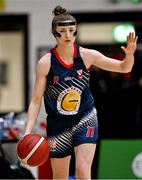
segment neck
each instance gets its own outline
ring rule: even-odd
[[[69,47],[63,47],[59,46],[58,45],[56,49],[59,55],[64,61],[68,61],[69,59],[69,61],[73,59],[74,51],[74,45]]]

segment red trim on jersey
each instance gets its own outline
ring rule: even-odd
[[[54,53],[57,59],[65,68],[69,69],[73,67],[74,66],[74,62],[71,64],[70,65],[66,64],[64,60],[60,58],[60,57],[55,47],[54,52]],[[73,57],[75,58],[77,55],[77,49],[75,44],[74,47],[74,52]]]
[[[75,44],[74,46],[74,55],[73,55],[75,59],[77,56],[77,48]]]

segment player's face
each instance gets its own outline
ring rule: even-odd
[[[57,43],[64,44],[65,45],[69,45],[74,44],[76,37],[75,33],[76,31],[76,26],[74,25],[70,26],[57,26],[56,30],[61,36],[62,37],[57,37]]]

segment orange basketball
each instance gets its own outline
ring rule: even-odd
[[[47,140],[42,136],[38,134],[27,134],[29,135],[25,135],[22,139],[21,138],[17,144],[17,153],[18,159],[25,163],[26,164],[30,166],[39,166],[43,164],[47,159],[49,155],[49,150]]]

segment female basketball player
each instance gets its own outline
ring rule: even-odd
[[[93,98],[90,92],[89,85],[89,70],[93,64],[94,65],[105,70],[124,73],[131,71],[134,63],[134,53],[136,49],[137,38],[134,34],[130,32],[127,38],[127,47],[121,47],[125,53],[125,57],[123,61],[121,61],[107,57],[95,50],[91,49],[87,49],[76,45],[75,43],[77,32],[77,23],[74,17],[69,14],[64,8],[57,6],[54,10],[55,17],[53,18],[52,25],[52,32],[56,39],[57,43],[56,47],[40,59],[37,65],[36,80],[33,95],[28,112],[28,119],[25,134],[31,133],[37,119],[41,104],[42,96],[44,96],[45,109],[48,115],[47,118],[47,132],[50,149],[50,154],[53,173],[53,179],[68,179],[70,161],[72,152],[75,151],[75,157],[76,179],[91,179],[91,166],[95,152],[98,135],[98,127],[96,111],[94,104]]]

